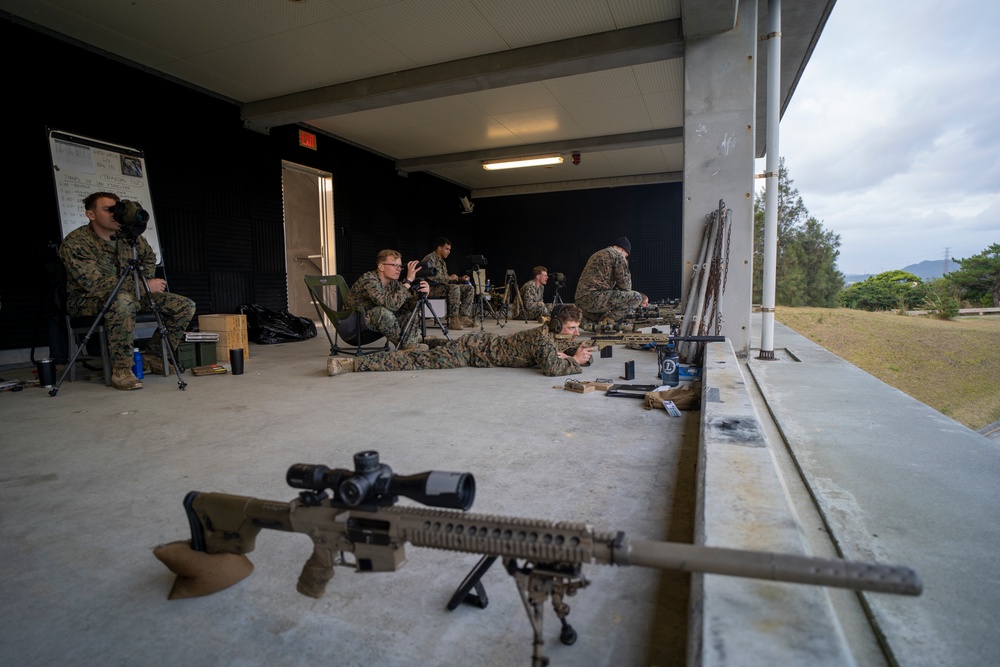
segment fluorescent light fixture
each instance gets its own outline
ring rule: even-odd
[[[560,164],[564,161],[560,155],[546,155],[542,156],[533,156],[500,160],[483,161],[483,168],[486,170],[495,170],[516,168],[547,165]]]

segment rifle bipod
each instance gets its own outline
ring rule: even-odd
[[[515,558],[505,560],[505,569],[514,579],[534,633],[532,667],[546,667],[550,661],[544,656],[543,617],[545,601],[550,598],[553,609],[562,624],[559,639],[565,645],[574,645],[578,634],[566,619],[570,611],[569,605],[565,603],[564,598],[575,595],[576,591],[589,585],[589,581],[582,576],[582,566],[578,564],[536,564],[527,561],[520,567]],[[488,605],[488,599],[481,578],[497,559],[494,554],[482,557],[465,578],[445,607],[451,612],[463,601],[484,610]]]

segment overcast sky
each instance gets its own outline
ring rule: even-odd
[[[789,175],[811,215],[842,239],[838,267],[845,274],[878,273],[926,260],[943,260],[947,249],[950,257],[967,258],[1000,240],[1000,2],[994,0],[838,0],[781,122],[780,151]]]

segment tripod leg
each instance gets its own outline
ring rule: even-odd
[[[143,269],[140,266],[137,270],[146,296],[157,323],[157,331],[160,333],[161,339],[165,341],[170,363],[173,364],[178,381],[178,388],[183,391],[187,385],[181,375],[181,370],[173,349],[170,343],[168,333],[160,312],[160,307],[152,297],[152,293],[148,285]]]
[[[423,304],[430,312],[434,321],[441,330],[446,339],[450,341],[452,339],[449,334],[448,331],[439,318],[431,305],[424,300]],[[425,317],[421,319],[425,327],[426,326]]]
[[[502,328],[505,325],[500,323],[500,316],[492,304],[492,300],[483,295],[482,297],[483,301],[482,307],[484,308],[482,315],[483,319],[485,319],[485,313],[488,311],[492,319],[495,319],[497,324]]]
[[[54,397],[57,393],[73,365],[75,363],[81,352],[87,345],[93,333],[110,308],[120,290],[123,283],[131,274],[134,268],[130,265],[123,273],[99,312],[96,316],[90,328],[64,369],[63,372],[55,386],[50,390],[49,395]],[[110,383],[110,377],[106,380]]]
[[[484,306],[484,298],[481,294],[477,294],[475,298],[475,305],[473,309],[473,322],[478,317],[480,324],[480,330],[484,331],[484,321],[485,317]]]
[[[415,306],[401,332],[399,341],[402,343],[407,340],[416,320],[418,313],[422,314],[422,298]],[[421,341],[426,335],[425,328],[422,328],[422,334]]]

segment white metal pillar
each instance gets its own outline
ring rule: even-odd
[[[761,344],[758,358],[763,359],[774,359],[774,323],[776,280],[779,175],[780,163],[779,149],[781,8],[781,0],[768,0],[767,57],[766,102],[766,129],[765,208]]]

